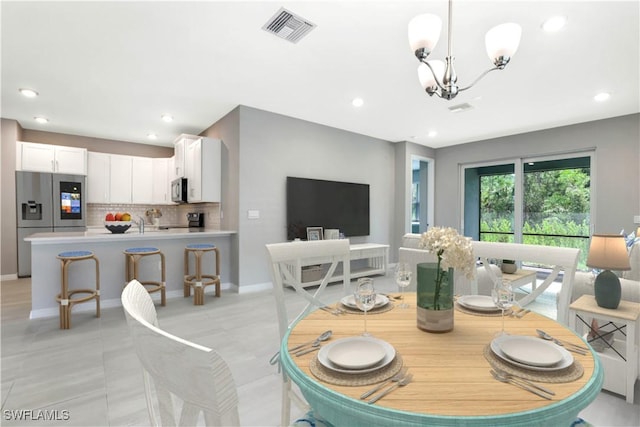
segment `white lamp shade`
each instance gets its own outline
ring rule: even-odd
[[[627,250],[624,236],[620,235],[594,234],[591,239],[590,247],[586,263],[588,267],[610,270],[630,270],[629,256]]]
[[[433,74],[426,64],[420,63],[418,70],[418,76],[421,84],[424,89],[431,87],[437,86],[437,84]],[[444,75],[445,65],[443,61],[437,60],[428,61],[432,67],[439,81],[441,82]]]
[[[515,53],[519,45],[522,31],[520,25],[513,23],[505,23],[492,28],[486,33],[485,40],[487,53],[492,62],[497,58],[501,56],[512,57]]]
[[[408,32],[409,42],[412,52],[414,52],[419,49],[424,48],[429,52],[433,50],[439,39],[442,25],[442,21],[437,15],[429,14],[422,14],[413,18],[408,25]]]

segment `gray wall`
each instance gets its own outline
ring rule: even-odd
[[[460,228],[461,220],[460,197],[460,165],[500,159],[509,159],[567,153],[595,149],[595,189],[596,195],[595,204],[596,216],[594,233],[619,233],[623,228],[628,232],[635,230],[633,217],[640,214],[640,114],[635,114],[608,119],[483,141],[443,148],[436,150],[436,210],[435,219],[436,225]]]
[[[240,158],[239,154],[240,138],[240,107],[237,107],[201,134],[201,135],[222,140],[223,145],[221,178],[222,182],[220,207],[222,212],[221,229],[239,231],[239,190]],[[221,257],[229,257],[232,270],[230,277],[232,283],[239,284],[239,239],[237,234],[230,239],[231,254],[221,254]]]
[[[286,241],[286,176],[292,176],[370,184],[370,237],[350,238],[354,243],[363,242],[390,243],[394,234],[394,190],[395,172],[393,143],[248,107],[240,107],[240,131],[239,232],[240,286],[270,282],[265,244]],[[247,210],[260,210],[260,218],[256,220],[247,219]]]
[[[0,181],[1,185],[0,198],[0,277],[17,274],[17,238],[15,200],[16,200],[15,189],[16,140],[20,140],[22,133],[22,129],[15,120],[2,119],[0,123],[1,136],[0,143]]]
[[[367,241],[390,244],[390,260],[395,262],[401,237],[406,231],[405,217],[410,204],[405,193],[412,154],[435,158],[435,225],[459,227],[461,222],[459,168],[463,164],[502,159],[559,154],[595,148],[596,198],[596,232],[618,233],[622,228],[628,231],[634,230],[633,215],[640,215],[640,114],[631,115],[433,150],[408,142],[393,143],[240,105],[201,134],[223,140],[224,148],[222,204],[222,228],[239,231],[231,252],[232,281],[240,286],[261,285],[270,282],[264,244],[286,240],[285,176],[295,176],[367,183],[371,185],[371,235],[367,238],[355,238],[354,243]],[[117,141],[23,130],[15,121],[2,119],[2,189],[0,217],[2,221],[2,275],[16,274],[16,258],[14,173],[16,140],[86,147],[90,150],[156,157],[171,156],[171,149]],[[260,219],[247,219],[247,210],[260,210]]]

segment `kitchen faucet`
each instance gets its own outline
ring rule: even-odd
[[[144,220],[140,215],[139,217],[138,225],[139,231],[139,233],[143,234],[144,232]]]

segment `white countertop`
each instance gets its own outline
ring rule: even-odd
[[[110,232],[104,228],[95,228],[91,227],[85,232],[58,232],[36,233],[25,238],[25,241],[29,241],[33,245],[85,242],[101,242],[126,241],[156,240],[184,238],[221,237],[233,235],[237,232],[233,230],[211,230],[196,228],[185,228],[155,229],[147,230],[143,233],[139,233],[137,227],[132,227],[124,233],[116,234]]]

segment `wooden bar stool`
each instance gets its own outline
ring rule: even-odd
[[[211,244],[190,244],[185,247],[184,256],[184,297],[189,297],[191,294],[191,288],[194,287],[194,305],[204,305],[204,293],[206,286],[215,285],[216,289],[215,293],[216,297],[220,297],[220,260],[219,251],[215,245]],[[216,275],[211,275],[202,274],[202,257],[205,253],[215,251],[216,269]],[[189,253],[193,253],[195,257],[195,274],[190,274],[189,267]]]
[[[71,310],[74,305],[86,302],[96,299],[96,317],[100,318],[100,286],[99,263],[93,252],[81,250],[82,251],[70,251],[59,253],[57,257],[61,262],[61,293],[57,295],[56,299],[60,306],[60,329],[71,329]],[[69,267],[72,262],[86,260],[91,258],[95,263],[95,289],[75,289],[69,290]],[[73,298],[75,294],[88,294],[84,296]]]
[[[160,250],[154,247],[133,247],[124,250],[125,258],[125,287],[131,280],[135,279],[139,281],[146,289],[149,293],[160,292],[161,294],[161,305],[166,306],[166,279],[165,256]],[[150,280],[144,281],[140,279],[139,272],[139,261],[144,257],[154,255],[160,255],[161,281],[154,281]]]

